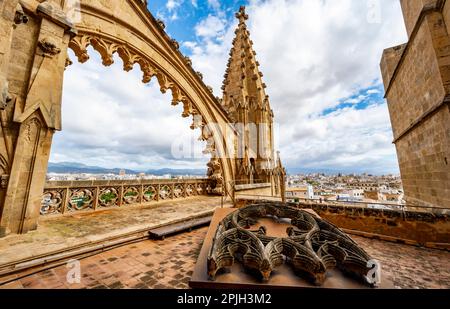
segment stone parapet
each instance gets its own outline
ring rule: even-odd
[[[149,204],[164,200],[172,200],[207,194],[209,183],[209,179],[165,179],[161,180],[103,180],[81,181],[57,181],[47,182],[43,194],[40,211],[40,216],[53,216],[82,211],[93,211],[115,207]]]

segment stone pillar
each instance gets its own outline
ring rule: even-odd
[[[5,71],[3,66],[0,74],[7,76],[7,81],[13,81],[17,90],[14,94],[14,105],[11,111],[11,117],[7,118],[3,128],[3,136],[7,136],[4,131],[10,128],[15,142],[11,151],[9,180],[4,198],[1,202],[0,223],[0,237],[12,233],[25,233],[36,228],[39,215],[53,133],[61,128],[61,105],[63,77],[67,56],[67,50],[72,30],[72,25],[65,16],[59,5],[49,1],[45,1],[39,5],[24,8],[30,16],[31,22],[27,29],[12,33],[12,40],[17,44],[12,44],[10,50],[11,60],[16,56],[22,61],[14,61],[14,70]],[[21,49],[19,42],[26,41],[27,32],[36,33],[37,39],[31,49]],[[24,74],[17,74],[18,70]]]
[[[1,1],[0,4],[0,118],[1,122],[0,137],[0,176],[1,180],[0,187],[0,217],[1,219],[2,206],[6,193],[6,189],[10,172],[10,160],[12,148],[12,142],[9,136],[7,125],[8,113],[7,108],[10,104],[12,100],[9,90],[8,76],[7,75],[8,71],[13,30],[16,26],[16,20],[18,24],[21,21],[16,17],[16,13],[18,6],[18,0],[13,1]]]

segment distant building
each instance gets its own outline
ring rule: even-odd
[[[126,171],[123,169],[121,169],[119,173],[119,176],[125,176],[126,175]]]
[[[314,195],[314,191],[312,185],[304,185],[304,186],[289,188],[286,189],[286,193],[285,195],[288,200],[303,199],[313,199]]]
[[[376,201],[381,200],[381,196],[379,191],[375,191],[369,190],[371,191],[364,191],[364,197],[365,199],[374,200]]]

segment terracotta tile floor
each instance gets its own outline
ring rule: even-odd
[[[68,284],[66,278],[67,270],[66,266],[61,266],[32,275],[2,286],[0,288],[49,288],[53,289],[104,288],[118,289],[123,288],[188,288],[188,283],[203,241],[207,231],[207,227],[176,235],[160,241],[150,240],[128,245],[81,260],[81,284]],[[369,254],[380,261],[384,272],[397,288],[450,288],[450,253],[445,251],[433,250],[369,239],[354,236],[353,238],[364,247]]]

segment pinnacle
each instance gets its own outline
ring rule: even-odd
[[[245,12],[245,6],[241,6],[239,10],[239,12],[237,12],[235,16],[236,16],[237,20],[238,18],[240,23],[245,23],[245,20],[248,20],[248,16]]]
[[[253,43],[250,38],[250,32],[247,28],[245,21],[249,18],[245,11],[245,7],[242,6],[236,14],[236,18],[239,19],[239,24],[235,32],[235,37],[232,42],[232,47],[230,50],[229,57],[222,87],[223,93],[223,97],[222,104],[229,109],[233,104],[235,109],[239,106],[246,106],[249,104],[264,109],[271,109],[264,90],[266,87],[262,80],[263,75],[259,70],[259,64],[256,60],[256,53],[253,49]],[[250,101],[255,103],[250,104]]]

